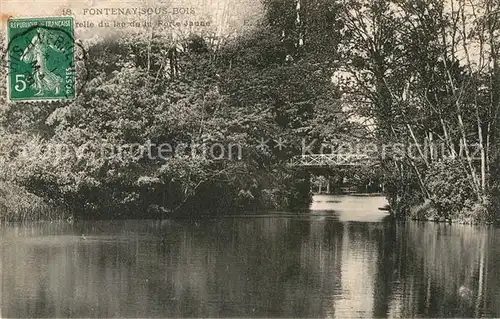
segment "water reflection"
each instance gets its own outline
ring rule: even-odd
[[[349,220],[349,208],[335,212],[314,210],[308,215],[274,214],[259,218],[224,218],[195,223],[186,221],[138,221],[88,222],[72,225],[43,223],[21,226],[0,226],[0,316],[9,317],[305,317],[403,317],[418,316],[447,317],[500,316],[500,295],[496,292],[500,286],[496,268],[500,265],[500,237],[497,229],[423,223],[394,223],[382,218],[375,222],[360,222],[360,212],[355,209],[354,219]],[[350,199],[348,203],[366,204],[365,199]],[[339,205],[332,199],[331,205]]]

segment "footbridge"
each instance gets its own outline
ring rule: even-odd
[[[325,168],[339,166],[372,166],[377,164],[378,159],[371,155],[360,153],[331,153],[329,154],[308,154],[298,155],[291,158],[290,163],[289,161],[290,166],[296,167]]]

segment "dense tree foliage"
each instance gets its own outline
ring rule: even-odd
[[[88,52],[78,69],[88,81],[73,102],[1,104],[0,124],[3,134],[2,146],[10,150],[2,156],[2,178],[83,216],[103,217],[137,215],[150,216],[171,212],[220,211],[240,207],[249,208],[295,206],[307,203],[309,196],[309,178],[306,172],[288,167],[289,158],[302,153],[304,141],[315,140],[314,151],[321,151],[323,143],[331,152],[340,142],[377,144],[381,170],[357,169],[346,172],[358,184],[382,180],[393,210],[403,217],[416,205],[428,203],[445,219],[490,220],[498,192],[499,129],[498,4],[490,0],[467,1],[462,0],[398,1],[263,0],[264,15],[260,23],[218,41],[203,35],[190,34],[183,38],[176,38],[160,29],[144,33],[126,32],[119,37],[93,38],[84,43]],[[166,159],[161,157],[157,146],[165,143],[179,151]],[[54,146],[63,145],[71,151],[54,156]]]
[[[70,103],[5,104],[1,115],[2,127],[9,132],[5,140],[15,146],[5,163],[5,178],[20,185],[81,217],[160,216],[165,213],[208,212],[226,213],[229,208],[302,207],[309,202],[308,176],[287,166],[290,157],[300,153],[301,140],[311,129],[315,106],[331,97],[332,83],[319,66],[305,58],[291,63],[287,58],[287,49],[276,30],[264,23],[253,34],[244,34],[222,46],[212,47],[204,38],[194,35],[175,41],[160,32],[147,39],[141,34],[129,33],[86,43],[89,49],[83,72],[89,72],[88,81],[76,99]],[[165,145],[168,154],[159,154],[158,145]],[[282,147],[276,144],[281,140],[287,144]]]
[[[491,210],[491,197],[497,187],[498,179],[494,173],[498,164],[495,148],[498,143],[498,47],[498,4],[493,1],[436,0],[404,2],[398,1],[348,1],[342,11],[342,18],[345,23],[343,53],[345,63],[341,68],[347,75],[343,83],[348,99],[366,102],[361,108],[363,113],[373,118],[380,139],[412,146],[411,151],[407,148],[402,159],[385,161],[391,201],[402,212],[408,211],[408,207],[428,199],[445,216],[458,220],[461,209],[470,207],[473,202],[484,211]],[[443,205],[446,201],[455,201],[454,207]]]

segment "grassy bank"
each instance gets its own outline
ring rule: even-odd
[[[28,192],[24,189],[11,183],[0,181],[0,221],[24,221],[47,220],[56,220],[65,218],[65,214],[52,206],[40,198]]]

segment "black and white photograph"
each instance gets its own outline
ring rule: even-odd
[[[500,318],[500,0],[0,0],[0,318]]]

